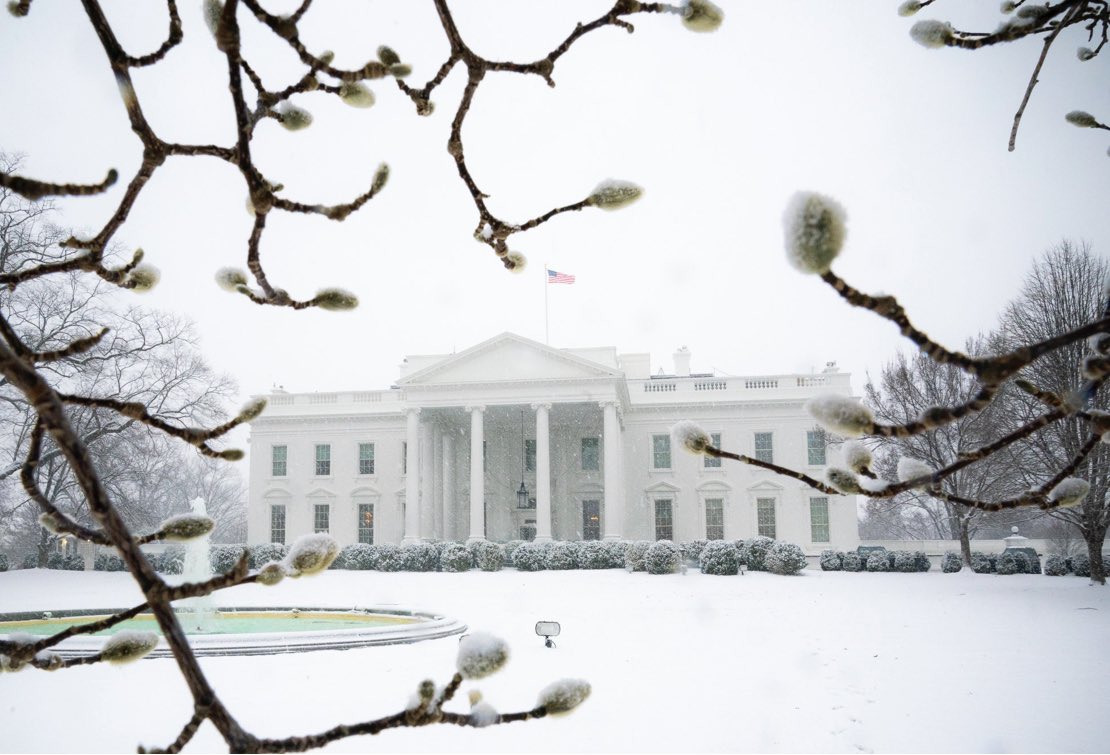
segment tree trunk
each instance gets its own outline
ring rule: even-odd
[[[965,517],[961,517],[959,521],[959,538],[963,560],[966,567],[971,568],[972,560],[972,556],[969,531],[970,520]]]
[[[1088,528],[1086,532],[1086,538],[1090,568],[1090,578],[1092,583],[1106,586],[1106,575],[1103,567],[1102,552],[1103,543],[1105,539],[1107,528],[1104,526],[1100,528]]]
[[[47,566],[50,553],[50,547],[53,539],[48,531],[44,527],[40,527],[40,535],[37,547],[37,564],[38,568],[46,568]]]

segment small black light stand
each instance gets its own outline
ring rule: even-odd
[[[538,621],[535,626],[535,630],[536,634],[545,638],[545,647],[552,648],[557,647],[551,638],[555,636],[559,636],[561,631],[561,626],[558,622],[550,621]]]

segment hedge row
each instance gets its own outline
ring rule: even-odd
[[[931,564],[926,554],[920,551],[876,551],[863,555],[855,551],[841,552],[826,550],[820,555],[820,566],[823,571],[874,572],[897,572],[908,573],[930,571]]]
[[[1082,554],[1066,558],[1058,555],[1050,556],[1045,560],[1044,573],[1049,576],[1061,576],[1069,574],[1082,577],[1090,577],[1090,560],[1088,555]],[[1110,574],[1110,556],[1102,555],[1103,574]]]

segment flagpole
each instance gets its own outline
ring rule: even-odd
[[[544,271],[544,277],[543,281],[545,296],[545,345],[550,345],[549,340],[549,330],[548,307],[548,281],[549,277],[546,263],[545,262]]]

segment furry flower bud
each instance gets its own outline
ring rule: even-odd
[[[144,293],[154,288],[160,280],[160,271],[152,265],[146,264],[141,264],[129,273],[127,280],[128,287],[137,293]]]
[[[300,536],[292,545],[284,561],[289,575],[295,577],[315,574],[324,570],[335,560],[339,553],[339,547],[337,541],[325,532]]]
[[[344,82],[340,87],[339,92],[339,96],[344,103],[350,106],[360,108],[369,108],[375,104],[375,97],[372,91],[360,82]]]
[[[1074,507],[1083,501],[1090,489],[1090,483],[1080,478],[1069,477],[1061,481],[1049,494],[1049,500],[1060,508]]]
[[[1066,114],[1065,119],[1068,122],[1078,127],[1091,128],[1096,128],[1100,124],[1094,116],[1087,112],[1079,110],[1074,110]]]
[[[814,192],[798,192],[793,196],[784,213],[783,218],[785,248],[789,262],[799,271],[808,274],[822,274],[827,272],[843,246],[846,235],[845,212],[840,204],[827,196]]]
[[[711,445],[710,436],[698,425],[691,421],[681,421],[672,427],[671,433],[673,440],[691,453],[700,454],[704,453],[706,448]]]
[[[521,252],[510,251],[503,259],[506,268],[513,273],[522,273],[527,265],[527,258]]]
[[[391,48],[382,44],[377,50],[378,59],[384,66],[391,66],[400,62],[400,56]]]
[[[844,462],[848,468],[857,473],[870,468],[872,461],[872,455],[870,450],[860,442],[856,441],[850,441],[843,444],[842,451]]]
[[[163,540],[178,542],[188,541],[202,537],[211,533],[214,528],[214,522],[210,517],[191,514],[184,514],[168,518],[160,525]]]
[[[312,114],[302,108],[286,103],[282,103],[274,111],[277,115],[279,121],[283,127],[290,131],[298,131],[310,126],[313,120]]]
[[[922,7],[920,0],[907,0],[898,7],[898,14],[903,17],[908,17],[917,13]]]
[[[353,309],[358,306],[358,299],[354,294],[339,288],[319,290],[313,300],[316,306],[327,311],[344,311]]]
[[[707,0],[688,0],[683,9],[683,24],[688,30],[701,33],[716,31],[723,22],[723,10]]]
[[[1084,47],[1077,48],[1077,58],[1081,61],[1088,61],[1092,59],[1096,56],[1096,52],[1090,48]]]
[[[457,660],[457,672],[465,679],[478,679],[486,677],[498,671],[509,659],[509,646],[504,640],[486,632],[475,632],[463,638],[459,644]]]
[[[606,210],[613,210],[621,208],[633,203],[643,195],[643,189],[634,183],[610,179],[598,184],[586,201],[588,205],[597,207]]]
[[[833,487],[842,493],[848,495],[865,493],[856,475],[849,471],[839,468],[831,467],[826,472],[826,481]]]
[[[833,394],[827,394],[812,398],[805,405],[806,410],[827,430],[849,437],[857,437],[870,431],[874,425],[872,411],[854,398]]]
[[[537,707],[544,707],[548,715],[559,715],[569,713],[588,698],[591,692],[591,685],[587,681],[579,679],[562,679],[547,686],[540,692]]]
[[[954,30],[950,23],[934,20],[921,20],[914,24],[910,31],[912,39],[927,48],[938,48],[948,46],[954,39]]]
[[[147,655],[156,647],[159,638],[157,634],[153,632],[121,631],[109,638],[101,650],[100,655],[103,660],[115,664],[122,664],[136,661]]]
[[[217,271],[215,278],[218,286],[223,289],[230,292],[235,292],[241,286],[246,286],[248,282],[247,276],[245,272],[239,268],[225,267]],[[253,213],[253,203],[250,206]]]
[[[277,584],[285,577],[286,573],[285,567],[281,562],[275,561],[271,561],[260,568],[256,580],[260,585],[271,586]]]

